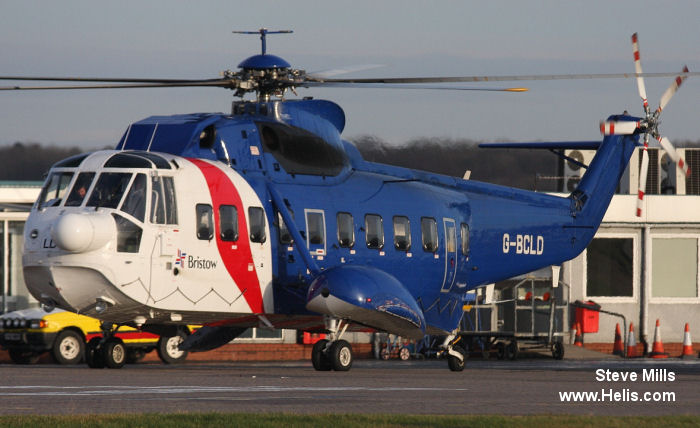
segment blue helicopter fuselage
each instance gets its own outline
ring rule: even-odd
[[[362,297],[378,271],[388,274],[396,284],[396,294],[408,292],[415,303],[407,306],[401,298],[402,316],[414,320],[428,332],[453,332],[462,316],[462,301],[467,290],[565,261],[577,256],[593,238],[636,143],[636,136],[606,136],[593,163],[576,191],[567,197],[538,193],[364,161],[354,145],[340,139],[345,120],[342,109],[330,101],[302,100],[236,104],[233,115],[203,114],[151,117],[130,126],[116,149],[166,152],[189,158],[209,159],[226,163],[245,178],[263,202],[271,235],[275,313],[301,314],[308,311],[307,302],[322,288],[371,311],[379,303]],[[342,268],[343,277],[357,275],[355,286],[339,285],[331,272]],[[312,280],[325,272],[323,285],[309,291]]]

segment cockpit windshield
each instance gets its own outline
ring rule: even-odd
[[[53,172],[50,176],[40,194],[38,208],[41,209],[47,207],[55,206],[59,205],[64,197],[70,182],[73,176],[73,172]]]
[[[130,181],[132,173],[101,173],[91,194],[87,204],[88,208],[89,207],[117,208],[123,196]]]

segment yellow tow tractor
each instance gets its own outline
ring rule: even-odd
[[[55,309],[48,313],[39,308],[10,312],[0,316],[0,346],[8,351],[12,362],[19,364],[34,364],[44,352],[50,352],[56,362],[63,364],[77,364],[84,360],[86,344],[91,339],[102,336],[99,320],[59,309]],[[155,349],[160,359],[167,364],[179,363],[186,359],[188,352],[179,350],[178,346],[191,331],[189,327],[183,325],[173,337],[165,337],[127,327],[121,327],[116,334],[124,343],[126,350],[126,362],[131,363],[139,361],[149,352]]]

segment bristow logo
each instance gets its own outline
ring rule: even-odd
[[[186,255],[186,253],[182,252],[179,248],[178,250],[178,254],[175,263],[176,266],[181,266],[179,267],[184,268],[184,262]]]
[[[505,233],[503,236],[503,253],[508,253],[514,247],[516,254],[535,255],[540,255],[543,253],[544,245],[544,238],[540,235],[535,236],[533,235],[526,235],[516,234],[514,241],[509,234]]]
[[[178,254],[175,263],[176,266],[180,266],[182,268],[186,267],[190,269],[215,269],[217,266],[217,261],[205,259],[197,257],[190,255],[189,256],[185,253],[178,249]]]

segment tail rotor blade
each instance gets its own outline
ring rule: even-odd
[[[637,32],[632,35],[633,52],[634,56],[635,71],[637,76],[636,78],[639,94],[642,99],[645,112],[649,115],[649,109],[647,97],[644,80],[642,76],[642,70],[639,50]]]
[[[687,165],[684,160],[680,155],[675,149],[669,140],[665,137],[656,137],[660,144],[677,166],[679,168],[683,171],[686,177],[690,175],[690,171]]]
[[[661,98],[659,107],[656,111],[656,115],[659,115],[666,106],[683,82],[687,77],[689,70],[686,65],[683,70],[682,74],[678,75],[669,87],[664,93]]]
[[[636,213],[637,217],[642,217],[643,201],[645,193],[646,183],[648,168],[649,159],[648,152],[648,138],[645,138],[644,147],[642,153],[642,161],[640,169],[639,182],[638,198],[637,203],[637,208]]]

